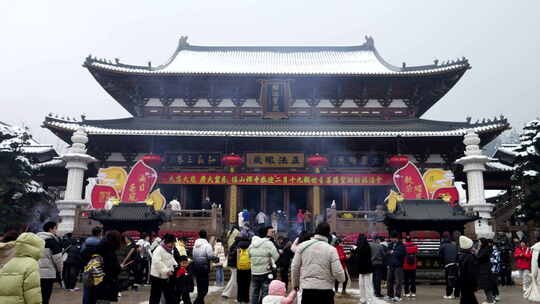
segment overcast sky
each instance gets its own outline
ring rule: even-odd
[[[502,114],[508,117],[514,129],[520,129],[525,122],[540,116],[540,94],[538,73],[540,69],[540,1],[432,1],[316,1],[312,0],[300,1],[232,1],[186,1],[120,1],[0,0],[0,105],[0,121],[30,127],[36,138],[42,142],[57,144],[59,140],[47,130],[39,127],[48,112],[77,117],[84,113],[90,119],[118,118],[130,115],[107,94],[81,65],[88,54],[109,59],[119,58],[125,63],[146,65],[150,59],[154,66],[163,63],[171,56],[181,35],[188,35],[190,44],[324,45],[363,44],[365,35],[371,35],[380,54],[389,62],[398,66],[405,61],[409,66],[431,64],[434,59],[445,60],[466,56],[473,66],[449,93],[422,117],[430,119],[464,121],[466,117],[489,118]]]

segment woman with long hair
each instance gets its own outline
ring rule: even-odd
[[[351,272],[355,274],[358,273],[359,279],[360,303],[374,304],[381,303],[386,303],[386,302],[375,297],[374,293],[372,277],[373,269],[370,246],[365,235],[360,234],[356,243],[356,247],[351,256],[351,264],[354,268]]]

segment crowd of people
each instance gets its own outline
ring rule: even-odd
[[[379,303],[400,302],[403,297],[416,299],[416,268],[419,248],[408,235],[403,242],[401,234],[392,233],[387,241],[382,235],[369,240],[366,235],[360,234],[353,248],[344,248],[342,240],[330,232],[330,226],[324,222],[317,225],[313,233],[307,232],[306,225],[293,240],[284,235],[277,235],[273,225],[265,225],[260,215],[257,233],[246,227],[233,226],[227,233],[223,242],[219,238],[209,240],[206,231],[201,229],[191,251],[184,240],[167,233],[162,237],[143,234],[136,240],[115,230],[104,233],[99,226],[92,230],[92,236],[82,240],[68,234],[61,238],[57,235],[57,223],[49,222],[43,226],[43,231],[36,234],[12,229],[5,232],[0,243],[0,303],[51,303],[53,287],[58,283],[66,290],[77,291],[78,282],[82,281],[82,304],[117,302],[123,291],[150,285],[149,304],[192,304],[191,294],[196,290],[195,304],[204,304],[209,290],[211,272],[215,274],[215,286],[224,287],[221,295],[225,298],[235,299],[237,303],[263,304],[284,303],[334,303],[334,296],[340,289],[344,295],[352,278],[358,279],[360,303]],[[538,270],[540,247],[540,237],[534,246],[528,248],[526,240],[516,241],[516,246],[484,239],[475,242],[461,235],[458,242],[447,236],[442,240],[439,253],[445,276],[446,288],[443,299],[460,298],[460,303],[477,304],[476,292],[481,289],[485,295],[485,303],[496,303],[500,298],[498,285],[513,285],[512,269],[517,269],[525,298],[540,303],[540,278]],[[226,286],[224,280],[224,268],[232,270]],[[383,293],[383,281],[387,287]]]

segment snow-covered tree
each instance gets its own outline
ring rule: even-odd
[[[540,120],[534,120],[526,124],[520,137],[520,142],[518,148],[516,149],[517,155],[514,161],[515,165],[515,171],[513,176],[517,197],[522,203],[520,208],[518,209],[519,215],[528,220],[540,221]]]
[[[35,169],[31,162],[22,154],[22,148],[31,138],[27,130],[13,127],[0,122],[0,230],[2,230],[7,226],[18,226],[27,224],[35,218],[35,211],[37,207],[50,204],[51,200],[47,192],[39,183],[32,179]]]

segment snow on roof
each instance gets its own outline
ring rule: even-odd
[[[508,191],[504,190],[485,190],[484,193],[486,199],[487,199],[500,196],[505,194]]]
[[[32,165],[32,168],[35,169],[39,169],[53,167],[63,167],[65,164],[66,163],[62,160],[56,158],[51,160],[35,164]]]
[[[85,66],[120,72],[150,74],[245,74],[249,75],[264,74],[307,75],[416,75],[430,73],[437,73],[468,68],[468,61],[464,58],[444,64],[435,64],[418,67],[395,67],[385,62],[379,55],[375,48],[372,37],[366,37],[366,41],[363,45],[351,46],[196,46],[188,44],[186,40],[182,41],[168,63],[157,67],[126,65],[118,62],[114,63],[89,57],[85,62]]]
[[[451,136],[462,136],[466,134],[471,130],[477,133],[482,133],[487,132],[505,127],[507,125],[500,123],[494,123],[485,125],[466,128],[459,128],[440,131],[410,131],[406,130],[386,131],[354,130],[308,130],[286,129],[256,130],[239,130],[232,128],[225,129],[221,128],[213,130],[211,125],[208,129],[200,130],[186,128],[182,129],[182,126],[175,130],[157,129],[123,129],[107,128],[76,123],[53,120],[46,120],[44,124],[51,127],[71,131],[75,131],[82,126],[89,135],[132,135],[139,136],[143,135],[162,136],[212,136],[259,137],[393,137],[397,136],[410,137],[416,137],[423,136],[428,137]]]
[[[538,175],[539,173],[538,171],[534,170],[527,170],[523,172],[524,177],[525,176],[529,176],[533,177]]]
[[[513,171],[514,169],[514,167],[506,165],[502,163],[497,161],[495,161],[486,163],[487,168],[503,171]]]
[[[40,154],[50,152],[52,151],[56,153],[55,148],[51,145],[43,145],[31,137],[23,140],[23,135],[29,132],[21,127],[14,126],[1,122],[0,123],[0,133],[8,134],[14,136],[13,138],[10,138],[0,142],[0,149],[12,149],[10,144],[17,143],[21,144],[25,141],[24,145],[20,148],[23,154]]]

